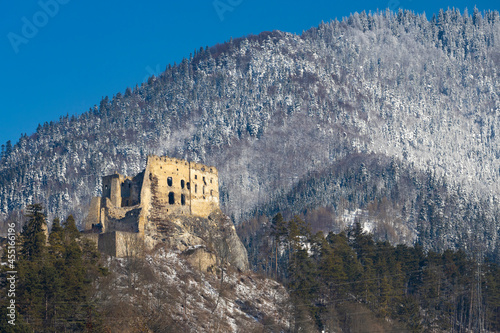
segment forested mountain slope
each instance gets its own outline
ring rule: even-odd
[[[428,212],[436,201],[426,206],[425,214],[400,219],[408,241],[419,235],[430,239],[433,235],[418,229],[418,222],[429,223],[429,217],[438,216],[437,225],[451,225],[444,229],[455,245],[458,234],[473,234],[476,239],[487,239],[489,251],[495,248],[500,224],[498,211],[500,140],[500,17],[498,12],[472,13],[446,10],[431,19],[405,11],[371,14],[357,13],[342,21],[333,21],[308,30],[300,36],[277,31],[236,39],[226,43],[201,49],[191,56],[140,86],[103,100],[81,116],[62,117],[58,122],[41,125],[33,135],[23,137],[12,148],[9,144],[3,151],[0,166],[0,208],[2,220],[33,202],[43,202],[52,217],[72,214],[81,219],[93,195],[100,194],[100,176],[116,171],[133,175],[143,168],[147,154],[164,154],[214,165],[219,169],[223,210],[237,222],[255,213],[280,210],[301,211],[304,201],[282,199],[304,189],[317,189],[307,195],[307,207],[332,206],[338,216],[344,213],[335,202],[335,193],[349,193],[349,182],[335,181],[335,167],[359,155],[359,165],[368,169],[361,174],[372,174],[372,195],[357,201],[345,196],[351,208],[363,209],[375,199],[380,200],[390,192],[389,184],[408,187],[413,196],[405,202],[410,205],[420,192],[429,193],[422,182],[400,182],[395,174],[371,172],[368,167],[375,156],[388,165],[397,165],[411,180],[432,178],[443,197],[459,197],[458,204],[469,217],[458,222],[444,210]],[[393,201],[394,209],[402,209],[404,203]],[[467,210],[463,204],[471,204],[475,209]],[[393,170],[381,165],[380,170]],[[429,241],[428,247],[438,246]]]

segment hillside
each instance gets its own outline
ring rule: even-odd
[[[32,205],[27,208],[28,220],[14,247],[2,242],[2,264],[0,268],[0,305],[5,311],[0,321],[0,331],[5,333],[26,332],[164,332],[261,332],[265,329],[283,332],[289,331],[294,322],[288,293],[284,286],[273,280],[247,270],[242,271],[231,258],[231,253],[221,257],[218,248],[204,253],[201,243],[184,251],[178,248],[181,242],[159,245],[142,256],[129,256],[118,258],[99,254],[94,243],[77,230],[75,221],[71,215],[62,224],[55,220],[51,232],[46,234],[44,210],[40,205]],[[224,235],[222,231],[214,231],[213,238]],[[210,254],[218,257],[208,265]],[[193,233],[191,242],[197,242]],[[243,258],[247,264],[246,252]]]
[[[129,332],[200,332],[220,331],[225,332],[258,332],[267,328],[273,331],[288,331],[293,321],[287,292],[283,286],[276,281],[262,277],[250,272],[240,273],[230,270],[218,274],[202,272],[188,263],[182,255],[169,249],[160,249],[153,255],[149,255],[144,259],[111,259],[106,263],[113,274],[100,281],[99,292],[96,299],[100,307],[102,319],[107,323],[107,329],[112,331]]]
[[[222,210],[237,223],[255,214],[282,211],[299,212],[306,208],[329,207],[337,218],[358,209],[368,212],[368,205],[389,198],[399,225],[393,240],[412,243],[418,236],[427,248],[466,247],[460,235],[473,235],[466,240],[486,244],[488,253],[496,249],[500,222],[498,204],[499,184],[500,72],[500,17],[498,12],[461,13],[457,10],[446,10],[430,19],[407,11],[355,14],[344,20],[324,23],[299,35],[276,31],[241,38],[200,50],[146,83],[102,101],[80,116],[63,116],[59,121],[40,125],[34,134],[21,137],[18,143],[3,150],[0,166],[0,211],[3,222],[31,202],[42,202],[49,212],[49,219],[73,213],[80,222],[92,197],[99,194],[101,176],[115,172],[134,175],[144,168],[145,157],[151,153],[193,160],[216,166],[219,170]],[[448,201],[454,200],[465,215],[452,215],[436,208]],[[411,193],[411,198],[389,197],[395,183],[402,193]],[[444,244],[435,244],[434,234],[430,226],[443,231]],[[355,187],[348,177],[358,177],[365,186]],[[412,207],[425,192],[426,204]],[[359,169],[350,170],[352,157],[357,158]],[[392,165],[405,175],[402,182]],[[302,200],[287,200],[293,196],[307,198]],[[336,172],[342,164],[347,173]]]

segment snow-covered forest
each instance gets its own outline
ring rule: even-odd
[[[328,206],[334,216],[341,217],[347,212],[362,211],[366,221],[392,229],[384,237],[396,241],[410,243],[418,239],[426,248],[470,247],[471,242],[485,244],[484,250],[494,254],[500,227],[499,198],[500,190],[500,16],[498,12],[461,12],[450,8],[430,18],[407,11],[354,14],[344,20],[324,23],[299,35],[276,31],[236,39],[210,47],[202,47],[180,63],[170,66],[160,75],[103,101],[80,116],[62,116],[58,122],[41,124],[33,134],[23,136],[16,144],[3,144],[0,165],[0,220],[15,218],[26,205],[40,201],[47,208],[50,219],[74,214],[81,222],[92,196],[99,195],[101,176],[116,172],[133,175],[144,169],[147,154],[158,154],[198,161],[215,166],[219,169],[222,209],[237,223],[254,215],[287,211],[291,213]],[[380,208],[387,218],[381,222]]]

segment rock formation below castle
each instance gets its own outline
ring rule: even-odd
[[[116,174],[104,176],[102,180],[102,197],[93,197],[85,223],[84,235],[95,241],[101,252],[118,257],[135,256],[154,249],[159,246],[166,245],[185,254],[189,260],[203,270],[209,270],[213,265],[227,262],[239,269],[245,270],[249,267],[246,250],[237,235],[233,224],[219,209],[218,173],[216,168],[197,163],[167,157],[149,156],[144,171],[133,177]]]

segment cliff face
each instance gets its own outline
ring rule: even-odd
[[[150,228],[145,231],[145,243],[159,247],[166,245],[173,251],[180,251],[192,265],[201,269],[202,271],[211,270],[218,266],[227,264],[242,271],[246,271],[249,267],[246,249],[240,240],[230,219],[218,209],[212,212],[207,218],[194,216],[176,215],[171,215],[161,221],[149,224]]]
[[[198,265],[190,264],[184,255],[168,249],[160,248],[144,257],[109,259],[107,264],[111,273],[99,285],[98,301],[101,306],[101,315],[105,320],[110,332],[217,332],[289,332],[293,321],[293,311],[288,293],[282,285],[275,281],[249,271],[241,272],[231,269],[217,270],[215,274],[200,271]]]

